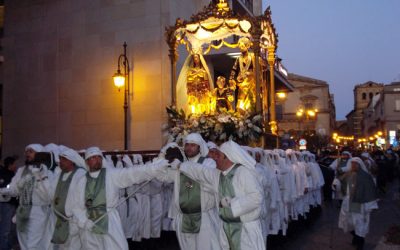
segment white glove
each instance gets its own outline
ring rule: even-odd
[[[41,168],[32,168],[32,169],[31,171],[33,176],[37,179],[41,179],[41,175],[42,171],[41,173]]]
[[[335,178],[332,183],[332,190],[337,191],[335,190],[340,190],[341,188],[341,182],[336,178]]]
[[[179,169],[181,162],[181,161],[177,159],[173,159],[175,160],[169,164],[172,170],[173,169],[175,170]]]
[[[154,160],[151,164],[152,165],[159,167],[163,167],[168,166],[168,160],[162,158],[158,158]]]
[[[91,231],[94,226],[95,226],[94,222],[92,220],[88,219],[85,223],[84,228],[86,230]]]
[[[231,202],[232,198],[228,196],[229,197],[223,197],[220,201],[220,206],[224,208],[225,207],[229,207],[231,206]]]

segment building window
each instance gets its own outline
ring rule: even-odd
[[[369,99],[372,99],[373,97],[373,93],[371,91],[369,94]]]
[[[314,106],[313,103],[305,103],[304,106],[306,110],[313,110],[314,109],[313,106]]]
[[[396,111],[400,111],[400,100],[396,100],[395,103],[395,109]]]
[[[366,98],[366,93],[362,93],[362,100],[365,100]]]

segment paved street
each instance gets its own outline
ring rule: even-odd
[[[314,209],[312,213],[307,220],[302,220],[290,223],[288,234],[286,237],[278,236],[270,236],[268,240],[268,250],[311,250],[332,249],[349,250],[354,248],[351,244],[352,236],[348,233],[346,234],[337,227],[339,210],[337,203],[330,201],[324,203],[322,209]],[[375,249],[379,241],[390,226],[395,224],[400,225],[400,202],[397,191],[399,187],[399,183],[393,183],[389,186],[387,194],[380,196],[379,209],[373,212],[371,216],[370,233],[367,235],[365,243],[365,250],[370,250]],[[167,236],[164,231],[161,239],[145,241],[138,243],[131,243],[130,249],[154,249],[172,250],[179,249],[175,236],[171,231]],[[400,247],[392,249],[400,249]]]
[[[325,202],[323,206],[322,211],[309,221],[299,223],[295,227],[285,239],[273,239],[277,237],[271,237],[269,241],[269,250],[303,250],[338,249],[342,250],[355,249],[351,244],[352,237],[349,232],[346,234],[338,228],[338,216],[340,208],[333,202]],[[398,189],[398,183],[393,183],[389,186],[387,194],[380,196],[379,209],[373,212],[371,216],[370,233],[367,235],[365,243],[365,250],[375,249],[379,241],[389,227],[396,224],[400,226],[400,201],[396,192]]]

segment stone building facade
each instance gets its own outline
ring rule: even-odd
[[[349,133],[357,138],[363,137],[362,125],[363,115],[364,110],[365,110],[372,99],[383,90],[383,84],[370,81],[368,82],[361,84],[355,86],[354,90],[354,109],[346,115],[348,123],[348,128],[350,129]]]
[[[400,82],[394,82],[384,86],[381,92],[373,97],[368,106],[365,110],[363,116],[362,126],[363,130],[363,137],[368,138],[373,135],[380,131],[383,133],[382,137],[385,138],[385,145],[387,146],[395,144],[394,140],[398,141],[400,134]]]
[[[290,73],[288,76],[288,80],[294,88],[293,91],[288,93],[286,98],[277,102],[277,118],[279,125],[279,130],[281,134],[288,133],[293,136],[300,136],[306,131],[322,136],[330,136],[335,127],[336,113],[333,94],[330,94],[328,82]],[[308,116],[307,111],[311,111],[315,112],[315,116],[309,115]],[[296,114],[303,109],[302,117]]]
[[[130,105],[129,148],[133,150],[144,150],[159,149],[165,141],[161,127],[167,120],[165,109],[171,102],[170,65],[167,46],[164,36],[165,27],[174,24],[177,17],[187,19],[211,1],[205,0],[117,0],[113,1],[99,0],[72,1],[66,0],[42,0],[38,1],[24,0],[5,0],[4,64],[3,87],[3,154],[20,153],[25,145],[34,142],[45,144],[52,142],[79,149],[95,145],[107,150],[123,149],[123,91],[119,91],[113,86],[112,75],[116,72],[118,56],[122,53],[122,43],[127,42],[127,55],[131,65],[132,94],[129,98]],[[230,5],[235,11],[260,15],[262,0],[229,0]]]

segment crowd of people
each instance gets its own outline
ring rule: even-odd
[[[80,153],[66,146],[30,144],[25,149],[25,165],[17,169],[15,157],[5,158],[0,177],[1,249],[12,249],[16,244],[22,249],[128,249],[128,242],[160,237],[162,230],[175,232],[181,249],[266,249],[267,235],[285,235],[291,222],[306,217],[312,208],[321,206],[323,199],[321,190],[323,186],[331,186],[335,198],[341,201],[339,227],[353,234],[353,244],[359,249],[363,248],[364,238],[368,232],[370,211],[377,208],[376,183],[383,185],[398,165],[398,158],[393,151],[392,159],[393,167],[382,170],[379,161],[365,152],[354,158],[349,151],[345,151],[329,166],[335,174],[333,182],[327,184],[315,155],[308,151],[284,150],[280,149],[270,150],[239,145],[231,140],[218,146],[212,142],[205,142],[200,134],[193,133],[186,136],[182,145],[170,142],[162,148],[158,156],[147,162],[139,155],[123,154],[114,159],[104,155],[98,147],[91,147]],[[50,160],[45,161],[39,156],[44,152],[49,152]],[[18,239],[16,243],[15,231]]]

